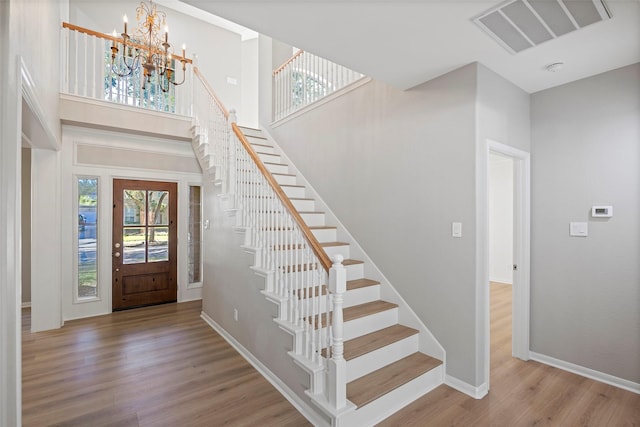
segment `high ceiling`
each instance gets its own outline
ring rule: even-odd
[[[231,1],[183,0],[184,2],[264,34],[334,61],[401,89],[407,89],[472,62],[478,61],[530,93],[635,63],[640,62],[640,0],[604,0],[613,17],[515,54],[510,53],[480,29],[471,19],[503,2],[487,0],[380,0],[376,1],[358,0],[335,1],[301,0],[276,1],[268,0],[235,0]],[[546,65],[564,61],[564,68],[555,74],[545,70]]]

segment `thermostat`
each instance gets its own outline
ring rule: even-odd
[[[612,217],[613,215],[613,207],[611,206],[592,206],[591,216],[594,217]]]

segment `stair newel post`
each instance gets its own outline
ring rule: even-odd
[[[332,344],[331,351],[331,357],[328,361],[328,395],[329,403],[336,409],[340,409],[346,406],[346,362],[344,358],[343,331],[343,297],[346,290],[346,269],[342,264],[343,260],[343,256],[337,254],[333,259],[333,264],[330,269],[329,274],[329,290],[331,294],[333,307],[332,314],[331,340]]]
[[[237,121],[236,109],[230,109],[229,111],[227,132],[225,144],[225,150],[228,157],[227,161],[226,185],[227,194],[235,194],[236,188],[236,174],[237,168],[236,155],[236,151],[238,147],[238,144],[232,144],[230,139],[235,138],[235,134],[232,129],[231,125],[238,122]]]

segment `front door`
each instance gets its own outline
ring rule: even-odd
[[[113,179],[113,208],[112,267],[113,271],[112,296],[112,307],[114,311],[141,306],[173,302],[177,300],[177,183],[148,181]]]

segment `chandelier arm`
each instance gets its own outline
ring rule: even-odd
[[[171,81],[171,82],[175,87],[184,83],[186,78],[186,61],[182,60],[181,59],[183,75],[181,82],[177,82]]]

